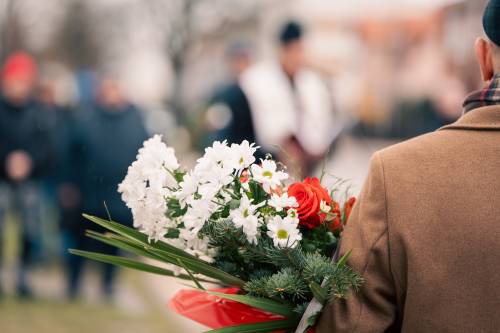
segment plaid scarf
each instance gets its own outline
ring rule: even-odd
[[[488,85],[483,89],[472,93],[465,99],[463,106],[466,113],[474,109],[486,106],[496,105],[500,105],[500,74],[497,74]]]

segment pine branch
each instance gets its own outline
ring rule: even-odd
[[[272,276],[268,279],[265,285],[266,292],[269,297],[278,297],[284,299],[289,299],[295,302],[299,300],[307,300],[311,294],[309,288],[305,282],[300,276],[300,274],[292,269],[287,268]]]
[[[305,264],[302,273],[303,277],[308,281],[318,283],[316,284],[321,284],[324,279],[329,276],[335,274],[335,266],[331,263],[331,259],[316,253],[310,254],[305,254]]]
[[[336,266],[335,270],[330,275],[327,279],[326,285],[328,289],[328,298],[330,302],[332,302],[338,299],[347,298],[350,291],[357,292],[363,283],[362,277],[357,273],[347,266]]]
[[[300,247],[292,248],[279,248],[275,247],[270,239],[262,239],[257,246],[248,247],[247,251],[243,255],[249,260],[257,261],[267,263],[276,267],[277,268],[283,268],[290,267],[296,269],[301,270],[304,265],[305,260],[303,251]]]

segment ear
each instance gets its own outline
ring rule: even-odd
[[[476,40],[475,47],[476,55],[480,68],[483,80],[486,82],[491,80],[494,75],[493,52],[492,48],[488,41],[483,38],[479,38]]]

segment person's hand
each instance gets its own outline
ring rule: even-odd
[[[81,203],[81,194],[78,188],[74,185],[70,183],[65,183],[59,186],[58,191],[59,202],[62,208],[67,209],[74,209],[78,208]]]
[[[307,159],[307,155],[295,137],[291,137],[283,142],[281,146],[281,150],[277,158],[284,164],[289,166],[288,172],[293,176],[298,179],[302,179],[304,175],[305,171],[305,164]]]
[[[7,157],[6,162],[6,171],[9,178],[14,181],[20,182],[28,178],[32,170],[32,159],[25,151],[19,150],[10,153]]]

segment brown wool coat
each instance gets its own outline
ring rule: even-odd
[[[341,253],[353,250],[348,264],[364,276],[365,283],[360,292],[324,309],[316,333],[345,332],[353,333],[404,332],[432,333],[461,332],[500,333],[500,105],[472,110],[457,122],[438,131],[397,145],[376,153],[372,160],[369,175],[343,235]]]

